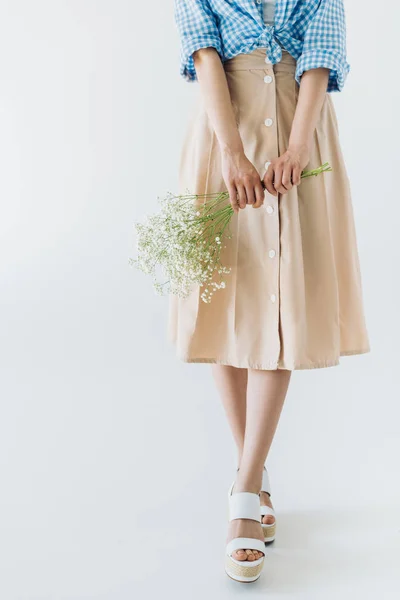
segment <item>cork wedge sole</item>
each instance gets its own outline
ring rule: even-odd
[[[225,562],[225,570],[228,576],[233,579],[240,582],[248,583],[256,581],[260,576],[264,562],[264,557],[250,563],[246,561],[239,561],[230,556],[226,555]]]
[[[276,530],[276,523],[271,523],[273,524],[262,524],[262,527],[264,535],[264,543],[270,543],[274,541],[275,540]]]

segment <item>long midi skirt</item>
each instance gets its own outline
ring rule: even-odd
[[[338,365],[340,356],[367,353],[370,349],[364,313],[359,259],[349,181],[340,145],[337,120],[331,95],[327,92],[314,134],[307,171],[329,161],[332,170],[306,179],[283,195],[274,196],[265,190],[264,205],[256,209],[249,205],[233,215],[230,226],[231,237],[222,252],[221,264],[231,268],[231,273],[224,276],[226,287],[215,292],[208,304],[201,299],[202,287],[196,286],[186,298],[169,295],[168,338],[176,348],[177,356],[185,362],[222,364],[242,368],[265,369],[310,369]],[[269,161],[286,151],[300,87],[295,80],[296,61],[285,49],[279,63],[272,66],[263,47],[246,54],[240,54],[224,63],[233,108],[246,155],[263,178]],[[209,120],[199,91],[186,131],[179,163],[179,191],[197,194],[216,193],[227,189],[222,176],[219,144]]]

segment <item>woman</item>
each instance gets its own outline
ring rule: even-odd
[[[364,315],[359,262],[349,183],[339,141],[337,120],[330,92],[342,90],[347,74],[345,18],[342,0],[276,0],[276,5],[270,0],[175,0],[175,16],[181,40],[181,75],[188,81],[198,81],[200,94],[184,140],[179,171],[181,189],[202,194],[228,190],[234,213],[231,225],[232,236],[223,252],[223,264],[232,268],[224,289],[217,292],[210,303],[203,302],[198,288],[187,298],[170,297],[170,336],[182,361],[210,364],[239,451],[236,478],[229,491],[229,522],[225,571],[237,581],[256,581],[264,564],[264,542],[275,538],[275,516],[270,497],[271,492],[265,465],[293,370],[320,368],[338,365],[340,356],[365,353],[370,350]],[[301,181],[302,170],[315,168],[328,161],[333,170]]]

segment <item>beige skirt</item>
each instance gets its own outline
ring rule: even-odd
[[[230,229],[232,236],[222,254],[222,263],[233,270],[224,277],[226,287],[215,292],[209,305],[201,301],[201,288],[196,287],[185,300],[171,295],[169,301],[168,337],[175,347],[178,357],[186,362],[215,363],[242,368],[267,369],[310,369],[338,365],[340,356],[367,353],[370,349],[364,314],[360,269],[349,181],[340,146],[337,120],[331,95],[327,92],[313,139],[308,169],[313,169],[328,161],[333,170],[304,180],[284,195],[275,197],[265,190],[264,205],[258,209],[248,206],[233,216]],[[300,87],[294,79],[296,60],[284,50],[281,62],[274,65],[265,63],[266,52],[263,48],[233,58],[224,63],[233,106],[246,155],[263,177],[266,171],[265,163],[283,153],[287,146]],[[179,168],[179,191],[203,194],[227,190],[222,176],[219,145],[210,123],[199,91],[183,144]]]

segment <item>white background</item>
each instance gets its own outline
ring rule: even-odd
[[[196,85],[187,83],[179,76],[179,42],[173,19],[173,3],[160,0],[16,0],[0,2],[0,300],[1,304],[0,387],[0,595],[2,600],[153,599],[170,595],[176,599],[242,596],[307,599],[399,597],[400,518],[399,513],[400,400],[398,381],[399,359],[399,146],[398,3],[393,1],[367,8],[363,0],[346,2],[350,72],[343,93],[334,95],[342,145],[352,185],[371,354],[343,358],[339,367],[295,372],[269,461],[274,503],[278,513],[278,535],[259,583],[250,589],[230,581],[222,570],[226,531],[226,493],[233,475],[234,447],[208,365],[180,364],[166,339],[167,299],[155,296],[148,280],[127,264],[134,251],[133,222],[157,208],[157,197],[176,189],[178,154]]]

